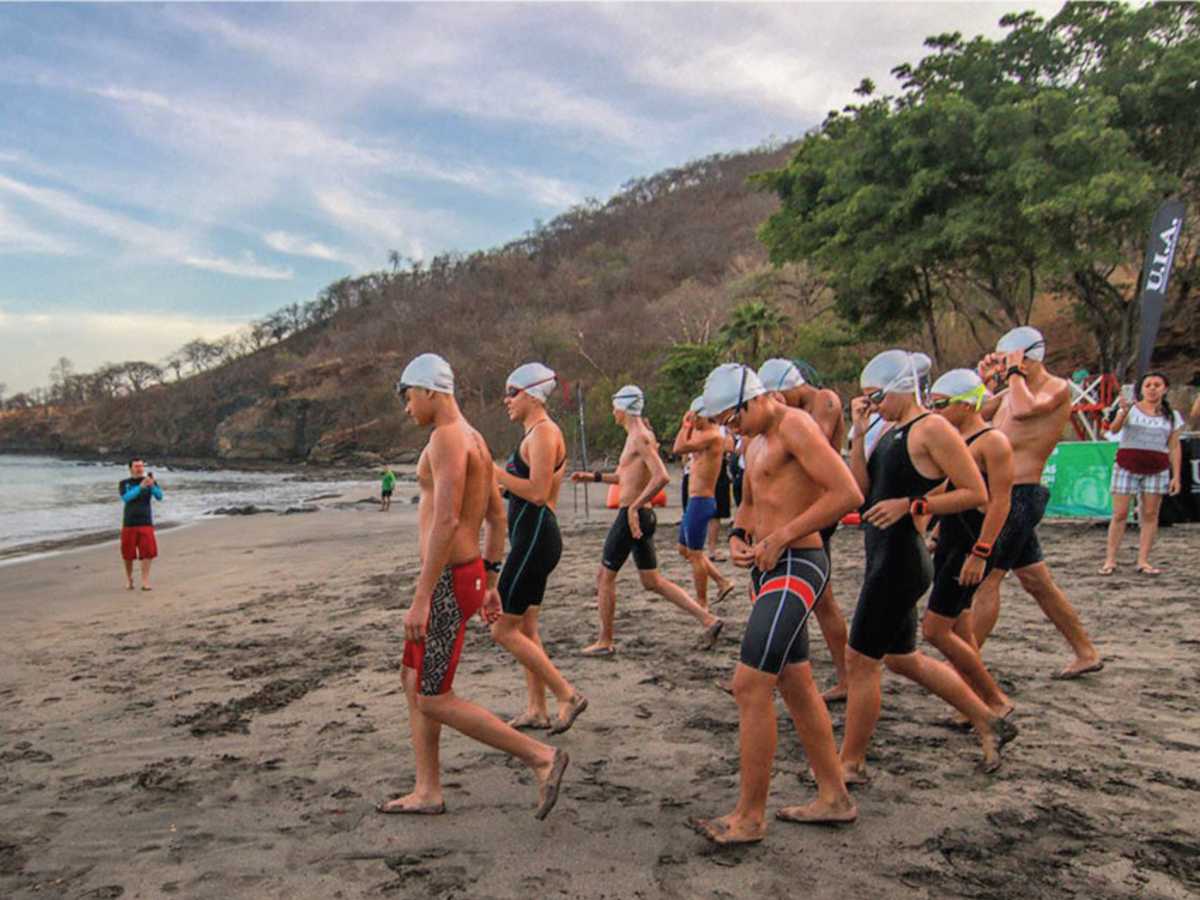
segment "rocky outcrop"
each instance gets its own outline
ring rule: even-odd
[[[275,460],[302,460],[307,456],[311,442],[308,435],[308,424],[311,402],[303,399],[273,399],[259,402],[224,419],[217,427],[214,437],[214,449],[218,457],[225,459]]]

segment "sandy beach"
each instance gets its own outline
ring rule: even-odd
[[[741,589],[719,609],[731,622],[715,652],[692,650],[698,627],[662,602],[649,602],[630,567],[618,580],[618,655],[605,661],[575,655],[595,635],[594,576],[610,512],[575,515],[569,487],[562,496],[565,554],[548,592],[541,625],[549,653],[592,702],[571,733],[553,740],[573,755],[558,806],[544,823],[532,818],[536,787],[522,767],[447,730],[441,747],[448,815],[420,818],[378,816],[375,801],[410,789],[413,767],[400,681],[401,619],[415,575],[415,511],[405,482],[389,515],[363,504],[302,515],[222,519],[161,533],[154,592],[126,592],[116,547],[110,543],[0,569],[0,896],[69,898],[638,897],[1195,897],[1200,890],[1200,714],[1196,701],[1200,621],[1195,578],[1200,526],[1179,526],[1162,531],[1157,559],[1167,570],[1159,579],[1134,575],[1132,532],[1115,577],[1094,575],[1103,553],[1103,530],[1082,524],[1049,524],[1041,531],[1050,562],[1106,658],[1104,673],[1067,684],[1049,678],[1067,659],[1067,648],[1033,603],[1009,582],[1000,625],[985,657],[1016,704],[1021,733],[996,777],[979,773],[975,739],[937,726],[946,708],[911,684],[886,676],[883,715],[870,759],[875,781],[857,792],[861,819],[841,831],[773,824],[763,845],[716,850],[685,827],[686,816],[727,813],[737,791],[736,707],[712,682],[732,668],[749,602]],[[503,715],[520,709],[525,686],[517,667],[477,620],[470,628],[455,689]],[[770,810],[808,798],[814,790],[791,723],[783,716]],[[842,610],[850,613],[861,579],[862,535],[844,528],[835,536],[834,584]],[[674,547],[675,497],[659,516],[658,549],[667,575],[687,585],[687,569]],[[811,640],[819,683],[831,670],[815,623]],[[832,708],[840,736],[842,706]]]

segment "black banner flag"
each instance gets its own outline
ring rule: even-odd
[[[1159,208],[1153,220],[1142,278],[1140,343],[1137,370],[1137,376],[1139,380],[1149,367],[1167,295],[1168,283],[1174,256],[1183,227],[1185,206],[1182,200],[1173,198],[1165,201]]]

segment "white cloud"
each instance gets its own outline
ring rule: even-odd
[[[239,277],[269,280],[290,280],[295,276],[292,268],[277,268],[258,263],[250,252],[246,252],[240,260],[232,260],[227,258],[190,256],[180,260],[186,265],[196,268]]]
[[[123,215],[105,210],[80,200],[62,191],[38,186],[0,175],[0,190],[36,206],[51,215],[105,236],[124,246],[141,257],[155,257],[174,261],[191,267],[209,270],[240,277],[267,279],[289,279],[294,276],[290,269],[276,269],[259,264],[252,257],[235,260],[198,254],[186,236],[142,223]]]
[[[435,210],[416,210],[399,205],[389,198],[373,194],[360,194],[344,189],[329,189],[316,192],[316,199],[321,210],[333,219],[342,230],[357,237],[363,245],[374,250],[381,261],[389,250],[396,250],[411,258],[424,260],[430,249],[423,240],[423,235],[451,235],[456,227],[456,221],[450,214]]]
[[[28,254],[61,256],[75,251],[74,247],[67,241],[39,230],[28,224],[22,218],[0,206],[0,254]]]
[[[160,361],[188,341],[198,337],[213,340],[238,329],[247,323],[236,319],[136,313],[122,314],[101,314],[73,311],[46,313],[37,311],[38,303],[9,301],[0,305],[0,382],[6,383],[8,395],[48,385],[50,369],[62,355],[68,356],[80,372],[93,371],[105,363],[132,360]]]
[[[297,235],[282,231],[273,231],[264,235],[264,243],[278,252],[291,255],[305,256],[327,261],[345,261],[345,254],[325,244]]]

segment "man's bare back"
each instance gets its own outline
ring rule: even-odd
[[[724,458],[724,448],[725,440],[718,428],[710,425],[702,429],[698,428],[693,431],[691,439],[693,443],[699,440],[704,440],[704,448],[691,452],[691,466],[689,476],[688,495],[694,497],[715,497],[716,485]]]
[[[619,485],[619,503],[622,508],[634,506],[651,479],[652,474],[642,455],[646,447],[657,453],[658,443],[652,430],[639,418],[631,424],[618,463],[616,473]]]
[[[813,417],[833,448],[840,453],[844,445],[846,432],[846,426],[839,395],[834,390],[819,388],[798,407]]]
[[[490,501],[493,488],[493,463],[485,442],[480,434],[461,418],[456,422],[435,428],[418,462],[417,473],[420,496],[418,508],[421,558],[426,559],[430,537],[434,534],[435,490],[452,491],[456,501],[451,508],[457,513],[458,522],[450,542],[448,564],[457,565],[479,557],[479,538],[482,522]],[[462,479],[456,483],[449,479],[439,479],[435,485],[434,464],[439,468],[462,469]]]

